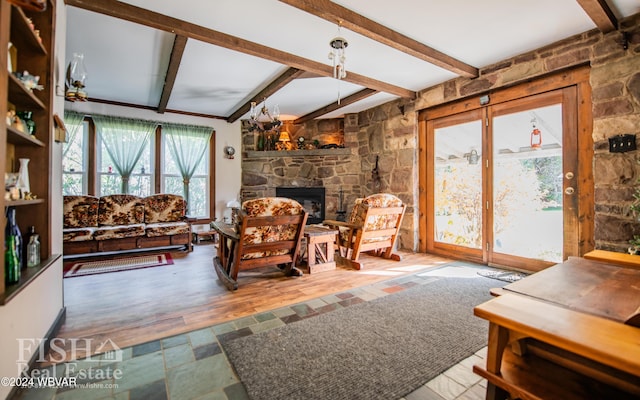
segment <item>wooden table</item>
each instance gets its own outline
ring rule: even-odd
[[[336,269],[336,264],[334,259],[335,251],[334,241],[339,231],[328,227],[315,225],[305,226],[304,235],[307,245],[307,264],[309,274]]]
[[[505,286],[501,296],[475,307],[474,314],[489,321],[489,332],[486,365],[476,365],[472,370],[488,380],[487,399],[504,399],[507,394],[524,399],[537,399],[556,398],[561,399],[640,398],[640,328],[623,323],[640,307],[640,270],[581,258],[571,258],[566,262],[549,268],[517,282]]]

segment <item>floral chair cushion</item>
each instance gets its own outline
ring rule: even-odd
[[[183,221],[186,213],[186,206],[183,197],[175,194],[157,194],[145,197],[144,200],[144,222],[149,223],[174,222]]]
[[[124,225],[104,226],[97,227],[95,231],[93,236],[95,240],[100,240],[117,239],[133,237],[144,236],[145,234],[145,224],[128,224]]]
[[[349,222],[357,226],[363,226],[365,230],[369,231],[396,228],[397,219],[397,215],[381,215],[369,216],[365,222],[364,220],[366,213],[369,208],[391,207],[400,207],[404,204],[396,195],[385,193],[380,193],[371,195],[365,198],[357,199],[350,215]],[[348,241],[349,229],[340,229],[341,240]],[[390,238],[387,236],[368,238],[365,242],[381,241]]]
[[[134,224],[139,224],[144,222],[144,203],[142,198],[133,195],[117,194],[115,195],[102,196],[99,201],[98,218],[98,225],[103,226],[127,225]]]
[[[289,215],[300,215],[305,212],[304,208],[296,201],[288,198],[276,197],[263,198],[248,200],[242,204],[242,213],[238,227],[240,227],[243,218],[247,217],[266,216]],[[253,227],[246,229],[243,235],[243,244],[257,244],[261,243],[295,239],[297,230],[297,225],[278,225],[274,226],[263,226]],[[277,251],[272,251],[252,253],[244,255],[243,259],[264,257],[269,256],[287,254],[287,250],[279,250]]]
[[[146,237],[156,237],[168,235],[189,234],[190,232],[190,225],[186,222],[160,222],[156,223],[150,223],[146,224]]]
[[[97,227],[98,223],[98,206],[99,200],[97,197],[86,195],[69,195],[64,196],[63,213],[63,229],[76,228]]]
[[[63,231],[63,242],[77,242],[88,241],[93,239],[93,234],[96,229],[95,227],[88,227],[84,228],[65,228]]]

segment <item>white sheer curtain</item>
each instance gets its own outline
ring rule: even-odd
[[[162,131],[166,138],[169,150],[176,163],[181,175],[183,179],[183,189],[184,197],[188,207],[191,208],[191,204],[189,201],[189,183],[199,164],[201,163],[207,149],[213,130],[212,128],[206,127],[188,125],[170,124],[162,124]]]
[[[64,110],[64,120],[68,135],[67,141],[63,147],[63,159],[66,157],[68,152],[78,133],[82,131],[81,127],[82,127],[84,116],[85,115],[80,113]]]
[[[141,156],[150,137],[157,127],[158,123],[153,121],[136,120],[118,117],[98,115],[92,115],[98,134],[105,146],[107,152],[113,161],[116,172],[121,176],[122,180],[121,189],[122,193],[129,193],[128,182],[131,174]]]

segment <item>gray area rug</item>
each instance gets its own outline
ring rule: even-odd
[[[487,322],[473,315],[473,307],[491,298],[489,288],[504,286],[499,282],[476,275],[472,278],[442,278],[381,298],[324,314],[267,331],[222,343],[224,350],[246,388],[250,397],[255,400],[297,399],[312,400],[343,399],[348,400],[397,399],[415,390],[450,367],[473,354],[487,344]]]

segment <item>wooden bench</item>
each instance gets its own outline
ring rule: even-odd
[[[505,399],[509,394],[512,398],[531,399],[615,399],[638,398],[640,394],[640,329],[611,320],[579,312],[530,297],[504,293],[499,296],[474,308],[474,315],[489,321],[488,353],[485,366],[475,365],[472,371],[488,380],[487,399]]]

